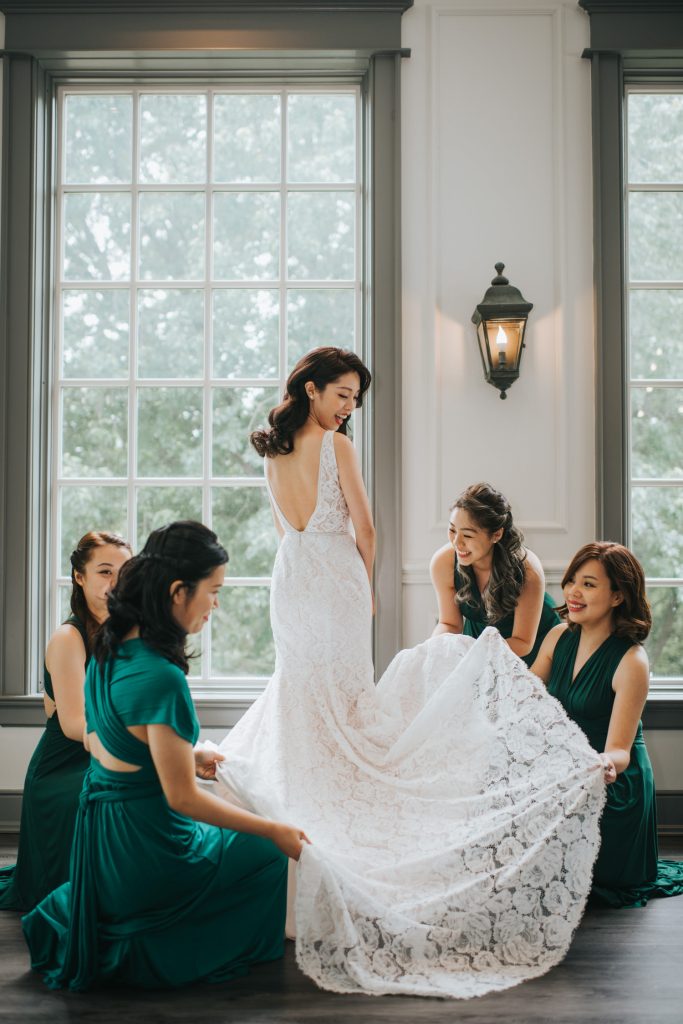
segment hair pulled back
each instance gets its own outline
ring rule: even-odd
[[[96,635],[93,654],[100,665],[115,655],[125,635],[137,626],[142,639],[165,658],[186,672],[189,666],[185,650],[186,632],[176,621],[172,613],[171,584],[179,579],[190,597],[200,581],[210,576],[216,567],[228,562],[228,554],[212,531],[199,522],[187,520],[174,522],[151,533],[141,553],[128,561],[121,569],[116,586],[110,593],[108,599],[109,616]]]
[[[614,635],[631,639],[634,643],[641,643],[648,637],[652,624],[651,610],[646,594],[645,576],[641,564],[629,549],[619,543],[608,541],[596,541],[584,545],[573,557],[563,577],[561,586],[563,590],[588,560],[596,560],[601,563],[610,581],[612,591],[621,593],[622,601],[613,608]],[[568,611],[566,603],[557,610],[561,618],[568,622],[568,629],[575,630],[579,625],[568,620]]]
[[[502,537],[493,546],[491,575],[482,597],[485,613],[490,623],[495,623],[515,609],[525,580],[524,565],[526,554],[523,544],[523,533],[514,525],[510,504],[503,494],[487,483],[478,483],[468,487],[456,500],[449,510],[461,509],[473,519],[478,527],[491,533],[503,529]],[[475,578],[472,566],[458,566],[458,571],[464,582],[455,595],[459,603],[476,603],[474,590]]]
[[[70,599],[71,613],[82,622],[85,627],[89,643],[99,627],[99,623],[92,614],[87,604],[85,594],[81,585],[76,579],[76,572],[83,574],[96,549],[106,545],[112,545],[126,549],[132,556],[132,549],[129,543],[117,533],[106,531],[88,531],[78,542],[70,557],[72,589]]]
[[[349,350],[329,346],[313,349],[299,360],[288,378],[282,402],[271,410],[268,415],[270,430],[263,429],[254,431],[250,437],[251,443],[261,457],[272,457],[282,454],[288,454],[293,451],[295,434],[305,423],[309,415],[310,401],[305,390],[306,382],[312,382],[319,391],[349,372],[356,372],[360,379],[360,389],[356,407],[361,407],[363,398],[371,383],[371,374],[357,355]],[[346,434],[346,420],[337,431]]]

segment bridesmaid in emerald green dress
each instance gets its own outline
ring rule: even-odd
[[[439,606],[439,619],[432,636],[447,632],[478,637],[487,626],[495,626],[512,649],[528,666],[534,662],[545,636],[552,627],[560,622],[553,599],[545,591],[545,579],[540,561],[534,553],[524,547],[521,531],[514,525],[510,506],[506,498],[488,484],[482,483],[468,487],[450,509],[448,543],[437,551],[431,560],[430,571]]]
[[[30,910],[51,891],[68,879],[70,853],[80,791],[90,758],[83,745],[84,715],[83,687],[93,633],[107,616],[106,598],[117,578],[119,569],[132,553],[128,544],[117,534],[92,530],[81,538],[71,556],[71,615],[52,635],[46,651],[44,681],[46,711],[49,715],[45,730],[31,759],[24,784],[17,864],[0,870],[0,910]]]
[[[274,959],[283,954],[288,856],[297,860],[306,837],[298,828],[265,819],[225,802],[196,785],[193,749],[200,731],[185,675],[188,665],[185,649],[186,635],[199,632],[217,605],[228,556],[212,532],[197,522],[176,522],[151,534],[142,553],[127,562],[109,599],[110,617],[97,635],[85,685],[86,740],[93,758],[81,794],[68,882],[53,892],[22,920],[33,968],[42,973],[49,987],[85,990],[101,980],[147,988],[173,987],[200,980],[224,981],[244,973],[251,964]],[[214,766],[220,755],[206,753]]]
[[[608,795],[601,823],[601,846],[594,870],[592,894],[594,901],[614,907],[644,906],[650,897],[683,895],[683,862],[658,860],[655,790],[652,768],[644,740],[640,718],[648,694],[649,674],[648,658],[642,646],[651,628],[651,618],[642,566],[628,549],[613,542],[594,542],[583,547],[573,558],[562,581],[565,603],[559,611],[565,622],[548,632],[532,671],[546,682],[549,692],[560,701],[569,716],[582,728],[595,750],[601,753]]]

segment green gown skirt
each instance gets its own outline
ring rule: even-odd
[[[30,910],[55,888],[68,880],[70,852],[84,775],[90,763],[90,757],[81,743],[70,740],[62,731],[55,713],[47,722],[45,731],[30,761],[24,786],[17,865],[0,869],[0,910]]]
[[[658,859],[656,795],[653,771],[641,727],[639,723],[627,767],[606,790],[606,801],[601,822],[601,844],[593,875],[592,902],[613,907],[643,907],[650,898],[683,895],[683,863]],[[628,638],[610,635],[574,676],[574,667],[581,635],[579,629],[564,631],[556,645],[548,687],[549,693],[560,701],[568,714],[584,731],[592,747],[599,752],[604,751],[615,698],[612,682],[621,660],[634,643]]]
[[[658,858],[656,803],[653,771],[640,725],[631,751],[630,764],[607,789],[605,807],[601,824],[601,847],[594,869],[591,901],[599,905],[615,907],[638,907],[646,905],[650,898],[683,895],[683,863]]]
[[[169,809],[157,780],[143,780],[138,773],[109,771],[94,760],[84,783],[73,848],[70,879],[21,920],[34,969],[42,973],[48,986],[85,990],[102,981],[145,988],[169,988],[200,980],[220,982],[245,973],[251,964],[283,956],[286,902],[287,858],[267,839],[197,823]]]

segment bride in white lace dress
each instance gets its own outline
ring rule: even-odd
[[[509,986],[544,973],[564,957],[583,910],[599,841],[598,822],[605,795],[601,762],[581,731],[492,628],[477,640],[445,633],[397,656],[375,688],[371,660],[371,571],[375,545],[370,512],[352,445],[343,434],[347,417],[369,387],[370,375],[354,354],[330,348],[316,350],[298,363],[288,381],[285,402],[270,413],[271,430],[255,435],[256,448],[267,456],[266,478],[281,539],[272,576],[271,616],[276,649],[276,670],[265,691],[221,744],[220,782],[227,794],[264,816],[297,821],[311,839],[297,865],[296,948],[299,966],[322,987],[341,992],[396,993],[465,998]]]

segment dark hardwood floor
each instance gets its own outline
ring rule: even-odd
[[[99,1024],[196,1024],[334,1024],[414,1021],[418,1024],[465,1022],[520,1024],[665,1024],[683,1022],[683,896],[673,899],[652,901],[647,908],[621,911],[588,910],[565,961],[546,976],[502,993],[464,1002],[396,997],[340,996],[318,990],[296,967],[293,944],[289,942],[284,960],[257,968],[247,977],[229,985],[200,986],[169,993],[110,989],[84,995],[48,991],[38,976],[30,972],[18,914],[0,912],[0,1022],[67,1024],[95,1021]],[[662,842],[660,855],[683,858],[683,838]],[[10,844],[0,845],[0,863],[11,862],[14,852]]]

